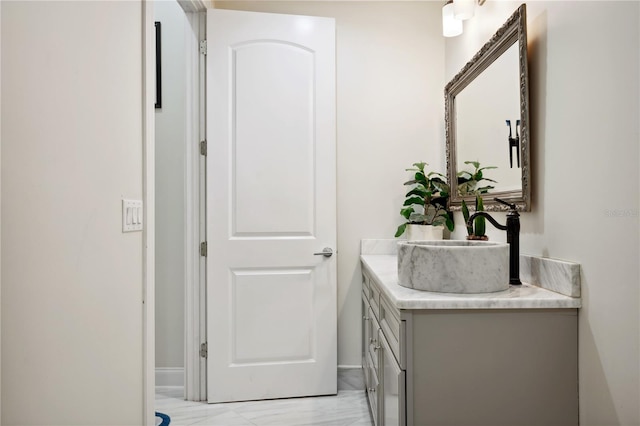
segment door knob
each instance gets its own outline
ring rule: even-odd
[[[331,248],[327,247],[325,247],[322,252],[317,252],[313,254],[315,255],[319,255],[323,256],[327,258],[331,257],[333,255],[333,251]]]

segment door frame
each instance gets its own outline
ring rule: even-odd
[[[143,269],[142,273],[143,289],[142,299],[143,305],[143,381],[143,424],[147,426],[155,426],[155,90],[155,32],[153,0],[142,0],[141,3],[142,13],[142,133],[143,157],[142,172],[143,200],[143,245],[142,249],[143,259]]]
[[[206,64],[205,55],[200,52],[200,40],[206,39],[206,6],[202,1],[197,6],[193,0],[178,0],[184,9],[187,2],[191,7],[190,11],[184,10],[191,27],[186,30],[185,47],[187,53],[187,76],[186,83],[187,125],[185,163],[185,276],[185,324],[184,393],[185,399],[191,401],[207,401],[206,370],[206,358],[200,357],[200,345],[206,342],[206,258],[200,255],[200,243],[206,240],[205,199],[206,157],[200,153],[200,141],[204,141],[206,137],[205,104]]]
[[[200,328],[206,324],[206,313],[202,310],[205,300],[199,289],[204,278],[204,267],[194,267],[201,262],[198,249],[202,229],[200,185],[193,187],[194,182],[199,182],[204,171],[200,164],[204,164],[203,160],[194,161],[195,155],[199,156],[198,144],[204,134],[204,97],[199,94],[204,92],[204,71],[200,69],[201,55],[197,54],[199,41],[203,34],[201,29],[203,25],[194,26],[194,22],[207,8],[206,0],[177,0],[189,19],[193,29],[200,28],[197,38],[187,37],[187,42],[194,48],[185,65],[188,71],[187,110],[187,140],[197,139],[193,144],[185,144],[186,154],[186,191],[193,191],[185,204],[185,248],[192,248],[185,253],[185,308],[200,307],[195,315],[185,315],[185,397],[189,393],[188,389],[197,393],[203,388],[206,401],[206,361],[199,358],[199,351],[187,350],[186,342],[198,341],[200,335],[206,336],[206,331]],[[142,342],[143,348],[142,409],[143,425],[155,426],[155,104],[155,47],[154,0],[141,0],[142,20],[142,90],[143,204],[144,226],[143,235],[143,269],[142,273],[143,287],[143,319]]]

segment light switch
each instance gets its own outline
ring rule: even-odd
[[[130,200],[122,199],[122,232],[130,232],[141,231],[143,228],[143,206],[141,200]]]

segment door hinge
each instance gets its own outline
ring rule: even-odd
[[[205,39],[206,40],[201,40],[199,45],[200,47],[200,53],[204,55],[207,55],[207,40]]]
[[[201,242],[200,247],[200,255],[204,257],[208,256],[207,255],[207,242],[205,241],[206,242]]]
[[[206,341],[205,343],[201,343],[200,348],[200,357],[203,358],[207,358],[208,354],[208,344]]]
[[[201,141],[200,142],[200,154],[204,156],[207,156],[207,141],[205,140]]]

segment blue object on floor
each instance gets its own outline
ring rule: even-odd
[[[170,417],[167,415],[159,412],[155,412],[156,420],[156,426],[168,426],[170,423]]]

